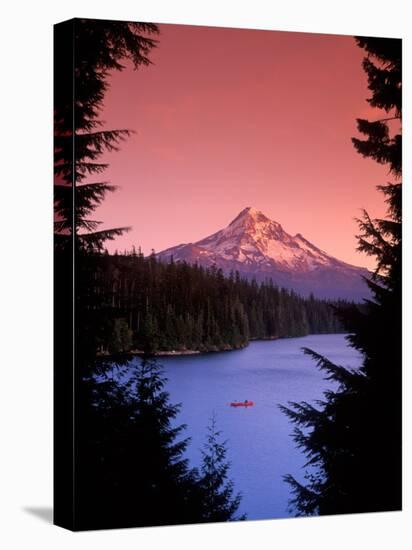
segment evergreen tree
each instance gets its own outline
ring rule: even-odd
[[[123,319],[114,319],[112,326],[113,326],[112,331],[109,336],[110,352],[115,353],[129,352],[132,344],[132,332],[128,326],[127,322]]]
[[[228,480],[228,472],[231,464],[226,460],[227,449],[226,448],[226,442],[220,441],[221,432],[217,430],[216,418],[213,414],[209,425],[206,443],[202,452],[203,458],[201,469],[202,476],[200,481],[202,489],[203,495],[202,503],[203,507],[203,521],[210,522],[228,521],[238,519],[245,519],[245,515],[236,519],[235,514],[239,507],[241,499],[240,494],[234,495],[234,485],[232,480]]]
[[[120,142],[130,135],[130,131],[126,129],[114,130],[103,130],[100,115],[105,94],[108,88],[109,71],[124,70],[123,60],[130,60],[136,69],[150,63],[148,56],[156,41],[146,36],[157,32],[157,27],[151,24],[83,19],[73,19],[55,35],[57,55],[55,65],[54,144],[55,189],[55,242],[57,247],[62,248],[75,236],[76,250],[103,250],[103,242],[125,232],[126,227],[106,230],[97,230],[101,222],[89,217],[108,193],[114,191],[115,187],[107,182],[88,180],[103,173],[107,167],[106,163],[98,162],[104,151],[117,151]]]
[[[186,426],[172,426],[181,406],[170,404],[168,393],[164,389],[166,380],[158,363],[154,360],[146,357],[136,366],[129,365],[127,370],[135,369],[128,381],[124,379],[125,369],[114,367],[114,372],[106,371],[98,377],[83,381],[90,384],[93,400],[82,408],[83,414],[82,420],[89,437],[84,443],[82,464],[79,470],[80,486],[88,489],[81,492],[78,503],[80,520],[86,528],[98,527],[143,526],[188,523],[202,521],[201,501],[203,488],[195,469],[190,469],[184,455],[189,440],[181,437]]]
[[[368,284],[373,296],[361,307],[353,306],[340,311],[341,317],[350,334],[348,338],[351,345],[362,353],[363,361],[359,370],[351,371],[333,363],[311,350],[306,350],[334,383],[336,389],[326,392],[324,399],[317,408],[307,403],[291,403],[289,408],[281,407],[297,426],[294,433],[295,440],[308,458],[305,485],[290,476],[286,476],[294,495],[291,504],[299,515],[345,513],[399,510],[402,506],[402,457],[401,324],[401,166],[401,134],[399,126],[401,119],[401,41],[396,39],[356,38],[357,43],[367,54],[363,64],[372,94],[368,103],[386,112],[388,116],[376,121],[358,120],[358,129],[367,137],[362,140],[354,137],[353,143],[359,153],[387,166],[396,181],[377,187],[384,193],[388,207],[387,219],[372,220],[366,211],[360,223],[359,249],[377,258],[377,270]]]

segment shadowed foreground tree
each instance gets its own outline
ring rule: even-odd
[[[139,366],[128,366],[132,373],[128,380],[121,381],[123,368],[113,366],[113,373],[105,372],[98,381],[93,377],[84,383],[90,383],[93,398],[92,407],[88,401],[82,409],[86,414],[82,420],[89,437],[83,444],[80,486],[87,487],[79,501],[80,515],[88,528],[130,526],[146,526],[189,522],[199,508],[190,497],[196,478],[196,471],[190,470],[183,456],[189,440],[181,438],[185,425],[174,428],[170,425],[178,413],[179,407],[170,405],[158,365],[150,359],[144,359]]]
[[[186,425],[176,426],[175,420],[181,406],[170,404],[168,393],[164,389],[166,381],[156,360],[145,357],[139,364],[129,365],[126,370],[115,366],[112,371],[84,382],[90,384],[93,397],[92,407],[88,403],[82,409],[86,414],[81,418],[89,435],[83,450],[84,462],[81,469],[80,485],[87,488],[79,502],[79,515],[83,520],[86,528],[160,525],[232,520],[240,502],[240,496],[233,497],[233,484],[226,481],[229,465],[225,462],[226,446],[217,441],[218,433],[213,425],[204,454],[204,464],[201,475],[195,468],[190,468],[184,455],[190,439],[182,437]]]
[[[207,439],[202,452],[203,458],[201,469],[201,485],[204,493],[202,501],[203,509],[203,521],[212,522],[226,521],[238,519],[245,519],[245,515],[236,519],[235,514],[239,507],[241,499],[241,494],[234,495],[234,485],[233,481],[227,479],[230,465],[226,458],[227,453],[226,442],[221,441],[221,432],[217,429],[216,418],[213,414],[208,428]]]
[[[104,242],[123,233],[128,227],[97,230],[102,222],[89,218],[108,193],[115,190],[115,186],[104,181],[94,181],[94,177],[102,175],[108,165],[98,160],[105,151],[117,151],[120,143],[130,135],[130,129],[105,130],[100,116],[106,91],[109,87],[108,78],[111,71],[123,71],[126,59],[133,64],[134,69],[150,64],[148,54],[157,43],[149,36],[158,32],[157,26],[152,24],[115,21],[103,21],[88,19],[74,19],[61,27],[55,35],[55,47],[57,54],[55,61],[54,141],[55,149],[54,163],[55,175],[55,247],[64,247],[74,234],[76,251],[87,250],[91,251],[102,250]]]
[[[285,476],[294,494],[290,504],[298,515],[329,514],[399,510],[402,506],[402,425],[401,288],[401,151],[401,41],[397,39],[359,38],[356,43],[365,50],[367,55],[363,63],[372,95],[368,101],[371,105],[384,111],[388,115],[378,121],[358,120],[358,128],[366,139],[353,138],[353,144],[359,153],[387,166],[395,181],[378,187],[385,197],[388,206],[387,219],[372,220],[366,211],[360,221],[359,250],[376,257],[377,270],[368,284],[373,295],[361,308],[353,307],[339,312],[345,327],[350,332],[348,339],[351,345],[362,353],[363,361],[359,370],[350,370],[333,364],[326,358],[309,349],[304,351],[313,357],[328,379],[334,382],[334,389],[325,393],[324,400],[314,405],[307,403],[292,403],[282,409],[296,425],[294,439],[307,457],[306,483],[301,483],[291,476]]]

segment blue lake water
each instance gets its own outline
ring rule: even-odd
[[[289,486],[281,479],[288,472],[303,482],[304,455],[296,448],[291,436],[293,426],[285,415],[278,408],[279,403],[286,405],[288,401],[313,401],[321,398],[324,390],[331,387],[331,382],[324,381],[322,372],[317,369],[314,361],[303,353],[301,348],[305,346],[325,355],[334,362],[341,365],[355,368],[360,365],[361,357],[354,349],[348,346],[344,335],[311,335],[300,338],[252,342],[247,348],[237,351],[190,356],[160,358],[159,362],[163,365],[168,382],[166,387],[170,394],[171,402],[183,404],[177,422],[187,424],[186,434],[192,438],[187,455],[193,467],[201,463],[201,452],[210,418],[214,413],[223,438],[227,440],[228,456],[231,463],[230,476],[234,481],[236,491],[242,492],[242,500],[239,512],[247,514],[248,519],[262,519],[288,517]],[[254,407],[230,407],[230,401],[254,400]]]

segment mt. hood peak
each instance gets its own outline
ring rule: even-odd
[[[227,274],[231,271],[237,271],[246,278],[254,278],[258,281],[272,279],[274,283],[295,290],[300,293],[306,295],[312,292],[317,296],[331,298],[348,298],[359,299],[368,294],[367,288],[360,275],[368,275],[367,270],[343,262],[329,255],[314,245],[298,233],[294,236],[287,233],[278,222],[271,220],[260,211],[252,207],[246,207],[225,228],[195,243],[183,244],[170,248],[159,253],[158,257],[165,261],[183,261],[208,267],[215,265]]]

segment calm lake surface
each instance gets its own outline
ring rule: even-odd
[[[262,519],[288,517],[289,486],[281,479],[287,472],[302,481],[304,458],[291,439],[292,424],[278,408],[278,404],[285,404],[289,401],[311,401],[322,398],[323,390],[332,387],[332,383],[323,380],[323,374],[317,369],[313,360],[303,354],[301,347],[308,347],[326,356],[334,362],[344,366],[355,367],[360,366],[361,356],[352,348],[348,347],[344,335],[312,335],[300,338],[252,342],[247,348],[237,351],[191,356],[159,358],[168,379],[167,387],[172,403],[182,403],[181,411],[177,418],[178,424],[187,423],[186,435],[192,437],[187,456],[194,467],[201,463],[201,449],[204,443],[209,419],[214,413],[223,438],[227,440],[228,456],[231,463],[230,476],[235,481],[235,489],[243,494],[239,512],[247,514],[248,519]],[[230,401],[247,399],[254,401],[255,406],[247,408],[234,408],[229,406]]]

